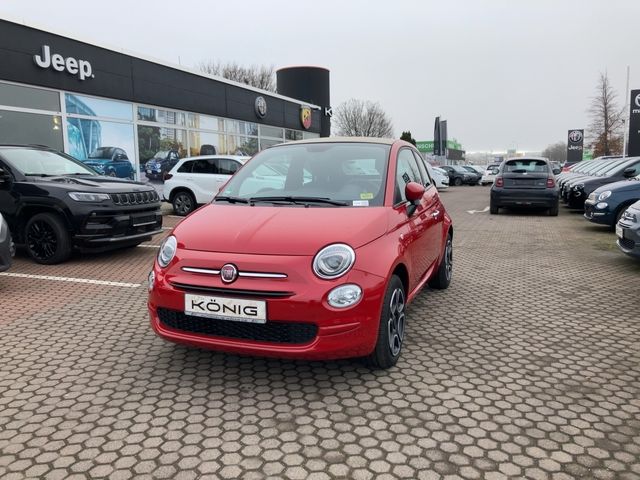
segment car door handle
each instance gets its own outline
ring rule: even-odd
[[[440,212],[441,211],[438,210],[434,211],[431,215],[433,216],[431,217],[437,218],[439,216]]]

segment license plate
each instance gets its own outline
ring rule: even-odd
[[[622,239],[624,238],[624,231],[622,227],[618,225],[616,225],[615,230],[616,236]]]
[[[211,296],[205,296],[189,294],[185,294],[185,314],[190,315],[221,320],[226,320],[251,323],[266,323],[266,302],[261,301]]]

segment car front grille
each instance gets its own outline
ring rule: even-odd
[[[158,307],[157,313],[161,323],[167,327],[185,332],[215,336],[220,337],[264,342],[290,344],[304,344],[313,340],[317,334],[317,328],[315,324],[296,322],[268,322],[263,324],[247,323],[198,317],[187,315],[182,312]]]
[[[635,248],[635,243],[633,240],[625,238],[618,238],[618,240],[621,246],[626,249],[631,250]]]
[[[117,193],[111,194],[111,198],[115,205],[138,205],[145,204],[154,203],[159,201],[159,196],[156,191],[145,191],[143,192],[139,192]]]

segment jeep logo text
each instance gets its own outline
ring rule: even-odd
[[[82,81],[88,78],[94,78],[92,71],[92,67],[90,62],[85,60],[78,60],[72,57],[65,58],[61,55],[56,53],[52,54],[49,45],[43,45],[41,54],[35,54],[33,58],[36,65],[43,69],[50,68],[60,72],[66,71],[70,74],[78,77]]]

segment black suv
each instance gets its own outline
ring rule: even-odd
[[[38,263],[47,264],[60,263],[68,258],[73,248],[88,251],[102,251],[136,245],[163,231],[159,196],[151,185],[103,176],[68,155],[45,147],[16,145],[0,145],[0,211],[8,223],[14,242],[19,246],[24,246],[31,257]]]

